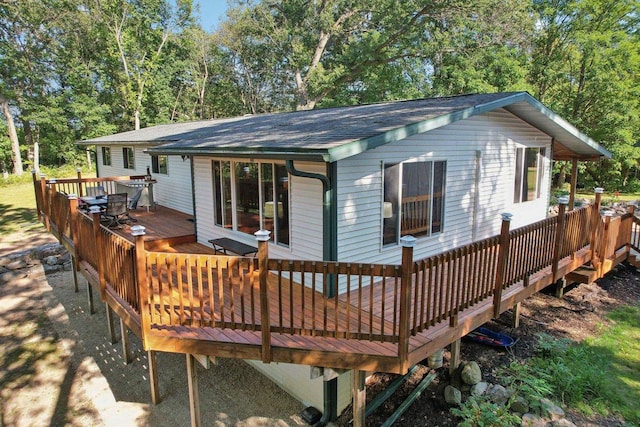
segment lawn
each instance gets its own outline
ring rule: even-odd
[[[0,234],[5,235],[21,231],[28,231],[41,226],[37,219],[34,188],[32,182],[21,182],[0,188],[0,212],[2,212],[0,219]]]

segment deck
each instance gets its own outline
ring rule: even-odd
[[[640,221],[631,210],[615,217],[601,217],[599,194],[594,205],[566,212],[563,204],[557,216],[511,231],[508,218],[502,221],[502,234],[420,260],[414,260],[412,246],[402,247],[402,265],[362,264],[335,261],[270,259],[267,241],[259,241],[257,257],[215,255],[213,248],[197,243],[190,216],[160,206],[152,211],[135,211],[136,224],[145,226],[147,234],[133,237],[129,225],[113,231],[100,225],[99,213],[91,217],[77,210],[77,201],[43,182],[34,182],[39,217],[70,251],[78,270],[88,279],[90,307],[95,289],[109,310],[120,318],[122,331],[129,329],[141,339],[147,351],[162,351],[214,357],[227,357],[355,370],[359,379],[366,370],[401,374],[450,343],[459,349],[460,338],[540,290],[554,283],[562,287],[566,277],[577,277],[586,264],[589,268],[588,280],[599,278],[640,248]],[[150,366],[152,393],[156,401],[157,372]],[[348,284],[346,293],[335,294],[338,284]],[[114,336],[111,319],[109,332]],[[453,364],[457,356],[452,350]]]

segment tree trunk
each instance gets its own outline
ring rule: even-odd
[[[22,160],[21,158],[19,142],[14,121],[9,107],[8,100],[4,96],[0,95],[0,102],[2,105],[3,115],[4,113],[7,123],[8,135],[11,143],[13,166],[13,173],[17,175],[22,175],[23,171]]]

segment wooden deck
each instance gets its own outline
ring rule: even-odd
[[[51,228],[75,255],[79,269],[126,326],[139,335],[148,350],[304,364],[333,368],[400,373],[543,288],[590,262],[600,277],[624,259],[640,242],[630,242],[632,225],[640,223],[632,213],[602,222],[597,206],[573,211],[512,231],[504,227],[501,235],[438,255],[413,262],[413,249],[403,254],[403,265],[373,265],[323,261],[279,260],[269,259],[266,241],[255,258],[214,255],[213,248],[197,244],[191,217],[164,207],[133,212],[137,222],[116,230],[106,229],[76,210],[73,200],[45,187],[41,195],[36,185],[37,199],[46,201],[42,216],[56,226]],[[348,293],[332,296],[328,290],[334,280],[350,284]],[[144,225],[147,234],[135,240],[130,233],[130,225]]]

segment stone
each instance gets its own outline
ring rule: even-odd
[[[462,395],[460,391],[456,388],[450,385],[447,385],[444,391],[444,394],[445,400],[448,404],[453,405],[458,405],[461,403],[462,399]]]
[[[470,394],[473,396],[479,396],[483,395],[486,391],[489,385],[487,382],[482,381],[475,384],[470,388]]]
[[[17,270],[22,269],[27,267],[27,264],[24,260],[20,259],[16,259],[7,263],[4,267],[8,270]]]
[[[577,427],[576,424],[565,418],[561,418],[563,419],[554,420],[551,422],[551,426],[554,427]]]
[[[494,384],[493,386],[487,389],[486,394],[493,403],[500,404],[505,404],[508,400],[510,398],[511,394],[506,388],[498,384]]]
[[[546,427],[547,425],[547,421],[537,415],[529,413],[526,414],[522,416],[522,427]]]
[[[467,384],[472,385],[479,383],[482,379],[482,374],[479,366],[477,362],[471,361],[465,365],[462,371],[461,376],[463,382]]]
[[[526,414],[529,410],[529,404],[527,400],[523,397],[521,396],[517,396],[513,401],[510,406],[510,410],[515,413],[522,414]]]
[[[51,255],[44,258],[44,262],[46,265],[53,266],[58,264],[58,257],[53,255]]]
[[[545,398],[539,400],[539,405],[541,409],[541,415],[549,418],[552,420],[556,420],[561,419],[565,417],[565,413],[560,407],[550,400]]]

